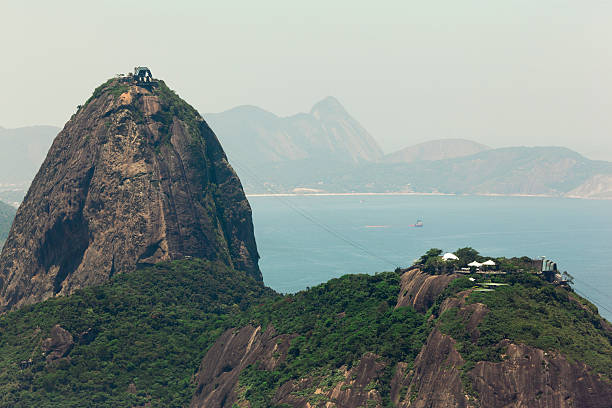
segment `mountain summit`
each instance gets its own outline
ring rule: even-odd
[[[56,138],[25,199],[18,211],[12,228],[0,258],[0,310],[5,310],[106,281],[114,274],[132,271],[139,266],[188,257],[198,257],[222,262],[261,280],[250,207],[238,178],[230,165],[216,136],[194,108],[181,99],[161,81],[146,84],[137,82],[131,76],[111,79],[96,89],[91,97],[72,117]]]
[[[267,164],[306,160],[310,162],[315,160],[322,164],[328,161],[347,163],[356,163],[376,160],[382,157],[382,151],[373,138],[344,108],[336,98],[328,97],[315,104],[309,113],[300,113],[287,117],[279,117],[258,107],[250,106],[240,106],[224,112],[205,115],[229,153],[231,159],[244,164],[252,168]]]

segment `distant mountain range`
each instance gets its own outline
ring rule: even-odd
[[[330,176],[328,189],[337,190],[344,187],[346,191],[394,192],[395,191],[456,194],[543,195],[591,198],[612,198],[612,163],[590,160],[571,150],[560,147],[511,147],[489,150],[467,156],[443,160],[385,164],[375,163],[356,169],[345,175],[334,177]]]
[[[544,195],[591,198],[612,198],[612,163],[590,160],[572,150],[561,147],[514,147],[495,149],[467,139],[444,139],[429,141],[408,147],[384,156],[372,136],[343,108],[337,99],[328,97],[314,106],[310,114],[299,114],[285,119],[255,107],[240,107],[221,113],[204,115],[217,134],[248,193],[297,193],[400,192],[463,194]]]
[[[472,141],[464,139],[440,139],[422,143],[404,148],[396,152],[386,155],[383,159],[384,162],[393,163],[408,163],[412,162],[440,160],[466,156],[478,153],[486,150],[490,150],[491,148],[482,144]]]
[[[61,129],[51,126],[32,126],[13,129],[7,129],[0,127],[0,200],[13,204],[18,204],[25,194],[29,185],[44,159],[55,137]]]
[[[220,113],[204,115],[206,120],[219,136],[220,141],[232,158],[248,166],[257,166],[263,163],[274,163],[305,160],[330,161],[337,161],[349,163],[356,163],[379,160],[383,155],[382,151],[371,135],[353,118],[347,113],[338,100],[332,97],[328,97],[313,106],[310,113],[301,113],[288,117],[279,117],[255,106],[242,106]]]
[[[346,110],[335,97],[327,97],[313,106],[310,111],[283,118],[255,106],[240,106],[224,112],[204,114],[205,119],[215,132],[248,193],[285,193],[408,192],[423,193],[525,195],[546,195],[585,198],[612,198],[612,163],[590,160],[571,150],[561,147],[514,147],[494,149],[468,139],[440,139],[413,145],[385,155],[373,137]],[[0,199],[13,204],[20,202],[59,129],[50,125],[15,129],[0,129]]]
[[[32,126],[13,129],[7,129],[0,127],[0,173],[2,177],[0,181],[1,184],[27,182],[31,181],[38,170],[48,151],[56,135],[59,133],[60,129],[53,126]]]

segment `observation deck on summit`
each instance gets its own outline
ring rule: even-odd
[[[132,77],[135,83],[142,86],[153,86],[157,84],[157,81],[155,81],[149,68],[147,67],[141,66],[134,68],[134,72]]]

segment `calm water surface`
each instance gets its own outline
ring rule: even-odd
[[[260,263],[265,283],[276,290],[285,293],[298,291],[348,273],[372,273],[409,265],[429,248],[435,247],[450,251],[466,246],[474,247],[483,254],[494,256],[545,256],[556,261],[562,271],[566,270],[576,277],[575,289],[600,305],[600,313],[612,321],[612,201],[604,201],[524,197],[399,196],[300,196],[296,197],[248,197],[253,209],[256,239],[261,257]],[[409,227],[418,219],[424,220],[424,228]],[[344,239],[367,249],[368,253],[348,243]]]

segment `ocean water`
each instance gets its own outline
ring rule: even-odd
[[[575,277],[575,289],[598,305],[601,315],[612,321],[612,201],[527,197],[425,196],[315,196],[269,197],[253,196],[248,198],[252,206],[257,244],[261,257],[260,264],[265,283],[277,291],[285,293],[295,292],[349,273],[370,273],[392,270],[397,266],[408,266],[429,248],[436,247],[448,251],[467,246],[475,247],[482,255],[545,257],[556,261],[561,271],[567,271]],[[418,218],[423,220],[424,228],[411,228]]]

